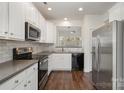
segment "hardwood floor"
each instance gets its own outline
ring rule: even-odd
[[[73,72],[67,71],[55,71],[53,72],[52,72],[44,89],[47,90],[94,90],[94,88],[88,80],[83,73],[84,72],[78,71],[71,71]]]

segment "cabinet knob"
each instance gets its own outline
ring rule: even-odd
[[[24,87],[27,87],[27,84],[25,84]]]
[[[6,34],[8,34],[8,32],[3,32]]]
[[[11,33],[9,34],[13,35],[15,34]]]
[[[19,81],[20,80],[15,80],[15,83],[18,83]]]
[[[35,70],[35,68],[32,69]]]
[[[31,83],[31,81],[28,81],[28,83]]]

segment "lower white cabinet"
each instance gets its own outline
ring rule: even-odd
[[[37,63],[35,64],[22,72],[16,75],[8,80],[4,82],[0,85],[0,90],[37,90],[38,88],[38,64]]]
[[[55,54],[51,54],[49,57],[48,69],[48,73],[49,73],[53,70],[65,70],[63,71],[67,70],[65,71],[71,71],[72,59],[72,54],[66,53],[68,54],[60,53],[61,54],[57,53]]]

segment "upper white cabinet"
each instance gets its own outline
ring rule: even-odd
[[[49,21],[47,21],[46,24],[47,28],[46,33],[46,43],[54,43],[55,30],[55,27],[53,23]]]
[[[109,11],[109,22],[116,20],[120,21],[123,20],[124,20],[124,3],[119,3],[115,4],[111,9],[109,9],[108,13]]]
[[[42,43],[46,43],[46,31],[47,27],[46,26],[46,20],[45,19],[40,12],[36,9],[32,3],[25,3],[25,21],[27,21],[36,26],[39,28],[40,28],[41,32],[41,40],[38,42]]]
[[[24,5],[24,3],[9,3],[9,38],[19,40],[17,39],[21,40],[25,40],[25,23],[24,25],[25,20]]]
[[[42,29],[42,36],[41,34],[42,42],[45,43],[46,43],[47,37],[47,24],[45,18],[43,18],[42,21],[41,28],[42,26],[41,31]]]
[[[26,3],[16,2],[13,2],[9,3],[0,3],[0,13],[1,11],[0,18],[0,39],[18,40],[24,41],[25,39],[25,21],[26,21],[38,27],[39,29],[40,27],[41,33],[41,40],[38,42],[43,43],[54,43],[54,27],[53,23],[50,22],[45,20],[45,19],[35,6],[31,3],[28,3],[24,2]]]
[[[25,3],[25,21],[29,22],[34,25],[38,27],[39,27],[39,23],[38,23],[40,12],[36,9],[32,3]]]
[[[35,19],[35,16],[34,7],[32,3],[25,3],[25,20],[33,24]]]
[[[8,34],[8,3],[2,3],[1,1],[0,6],[0,38],[6,38]]]
[[[38,20],[40,29],[41,31],[41,37],[40,42],[43,43],[45,42],[45,38],[46,26],[46,22],[43,16],[41,15],[40,14],[38,19],[40,20]]]

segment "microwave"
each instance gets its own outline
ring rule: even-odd
[[[40,40],[41,34],[41,30],[35,26],[29,23],[30,22],[25,22],[25,40],[38,41]]]

